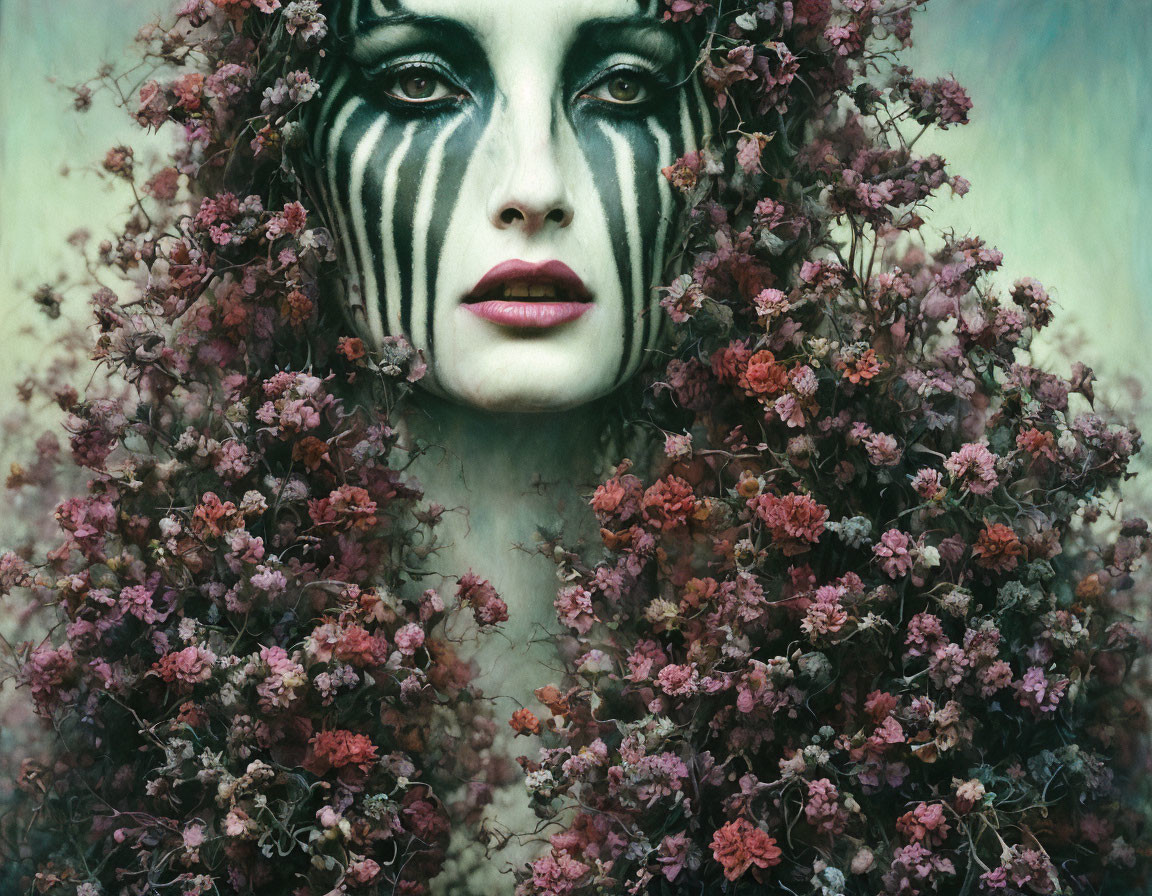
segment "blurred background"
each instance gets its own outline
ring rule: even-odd
[[[1044,282],[1087,341],[1079,352],[1106,381],[1128,376],[1140,382],[1152,369],[1152,352],[1146,348],[1152,304],[1152,106],[1148,92],[1152,77],[1152,0],[933,0],[919,16],[911,62],[927,78],[952,73],[970,89],[976,104],[970,125],[932,136],[929,148],[946,156],[974,187],[965,200],[943,200],[928,226],[976,232],[1006,253],[1005,282],[1030,274]],[[108,146],[130,141],[143,161],[151,150],[137,127],[112,105],[108,93],[96,93],[91,111],[77,115],[66,87],[89,79],[104,62],[123,67],[132,58],[134,33],[172,0],[0,0],[0,317],[5,327],[0,375],[0,418],[10,405],[13,388],[59,336],[63,323],[48,321],[30,297],[38,285],[76,277],[79,264],[65,241],[81,227],[91,234],[91,247],[110,235],[131,199],[125,188],[95,175]],[[87,312],[85,291],[64,289],[63,315],[83,320]],[[0,471],[11,460],[0,446]],[[1058,370],[1069,363],[1049,356]]]

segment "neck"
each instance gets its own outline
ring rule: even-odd
[[[585,501],[601,472],[605,415],[601,407],[585,407],[564,413],[514,414],[484,412],[424,395],[406,416],[407,438],[414,445],[428,446],[414,461],[410,470],[424,483],[426,499],[449,508],[437,530],[438,549],[427,564],[446,602],[451,606],[457,577],[470,570],[491,581],[507,605],[509,618],[498,630],[478,634],[462,619],[447,632],[462,659],[473,661],[477,674],[472,683],[489,699],[496,724],[494,753],[507,759],[520,753],[534,757],[541,744],[535,737],[513,739],[507,721],[520,706],[542,711],[532,692],[540,686],[562,683],[554,633],[559,629],[553,603],[559,584],[553,559],[537,550],[542,539],[563,531],[568,546],[579,533],[595,534],[595,521]],[[508,769],[510,785],[498,790],[495,803],[485,811],[495,830],[518,834],[508,846],[463,876],[475,885],[485,880],[488,892],[510,892],[510,883],[497,873],[502,866],[531,860],[543,847],[537,837],[527,837],[540,823],[530,808],[513,768]],[[480,860],[477,850],[464,844],[449,850],[463,861]],[[452,889],[433,888],[437,896]]]
[[[510,610],[501,632],[485,635],[471,648],[480,667],[481,685],[492,695],[495,686],[518,701],[531,700],[531,690],[519,694],[498,677],[499,662],[491,661],[498,651],[537,651],[541,660],[550,645],[545,633],[557,629],[553,602],[558,584],[554,562],[537,550],[542,540],[563,531],[569,545],[573,536],[595,534],[594,521],[585,501],[603,472],[605,408],[595,404],[564,412],[528,414],[491,413],[423,395],[407,416],[408,439],[414,445],[428,446],[412,464],[412,471],[424,485],[427,499],[449,509],[438,529],[438,550],[428,563],[430,571],[445,576],[441,590],[448,603],[458,576],[470,570],[493,583]]]

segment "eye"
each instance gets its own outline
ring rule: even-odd
[[[653,97],[657,86],[656,79],[651,73],[630,67],[620,67],[612,70],[588,88],[581,96],[589,99],[621,106],[642,104]]]
[[[434,66],[418,63],[399,65],[385,73],[383,84],[384,91],[392,98],[411,104],[427,104],[450,98],[463,96],[466,92],[445,73]]]

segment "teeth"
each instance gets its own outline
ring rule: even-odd
[[[503,285],[503,298],[555,298],[556,290],[554,286],[549,284],[539,284],[520,281],[513,281]]]

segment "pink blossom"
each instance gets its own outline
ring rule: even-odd
[[[958,451],[953,453],[944,463],[946,469],[961,486],[976,495],[986,495],[992,492],[999,483],[995,468],[996,456],[989,451],[985,445],[978,443],[967,443]]]
[[[1053,713],[1059,705],[1069,683],[1067,679],[1050,680],[1040,666],[1032,666],[1025,673],[1022,679],[1013,683],[1018,701],[1022,707],[1029,709],[1038,717],[1043,713]]]
[[[409,623],[397,630],[393,638],[398,649],[407,656],[413,656],[424,643],[425,633],[420,625],[413,623]]]
[[[597,619],[593,610],[590,592],[577,585],[561,588],[554,602],[560,621],[582,634],[586,634]]]
[[[696,663],[685,665],[670,664],[661,669],[656,678],[657,685],[667,694],[671,696],[686,696],[696,692],[699,680],[699,674],[696,668]]]
[[[901,530],[893,528],[885,532],[881,537],[880,542],[873,547],[873,553],[880,561],[881,568],[890,578],[897,579],[907,574],[912,568],[914,564],[914,559],[909,549],[912,542],[908,535]]]

